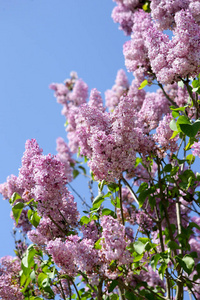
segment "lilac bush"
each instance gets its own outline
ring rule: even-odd
[[[5,257],[0,259],[0,299],[7,299],[74,299],[121,300],[130,299],[183,300],[188,295],[190,299],[200,299],[200,175],[194,162],[200,154],[200,0],[153,0],[149,1],[133,0],[115,0],[116,6],[112,13],[113,19],[130,39],[123,46],[126,68],[134,77],[132,83],[128,81],[125,70],[119,70],[116,76],[115,84],[105,92],[105,106],[102,94],[94,87],[89,93],[87,84],[74,72],[62,83],[53,83],[49,86],[54,92],[57,102],[63,106],[62,113],[66,118],[66,127],[68,143],[61,138],[57,139],[57,155],[44,155],[36,140],[28,140],[25,145],[25,150],[18,176],[12,175],[0,187],[0,192],[12,207],[11,217],[14,221],[15,229],[14,236],[19,228],[30,242],[15,239],[15,258]],[[81,180],[82,176],[87,177],[89,192],[85,201],[80,191],[73,189],[70,193],[69,188],[74,179]],[[84,201],[85,209],[82,213],[78,211],[75,195]],[[145,91],[144,86],[157,85],[156,91]],[[168,36],[164,30],[172,31]]]

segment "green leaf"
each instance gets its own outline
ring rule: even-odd
[[[156,253],[153,257],[152,255],[151,261],[151,265],[154,272],[156,271],[157,266],[158,262],[161,257],[159,253]]]
[[[115,218],[115,213],[111,210],[107,208],[104,208],[102,211],[102,216],[106,215],[110,215]]]
[[[29,267],[33,266],[34,262],[34,259],[33,259],[36,253],[36,249],[35,251],[34,246],[33,244],[28,247],[22,260],[22,265],[26,268],[31,268]]]
[[[149,204],[151,208],[152,212],[156,204],[156,198],[152,196],[149,196],[148,198]]]
[[[178,131],[176,123],[177,122],[173,119],[171,120],[169,125],[171,130],[174,131]]]
[[[28,212],[28,218],[30,222],[33,226],[37,228],[38,224],[39,225],[41,217],[40,217],[36,211],[30,210]]]
[[[172,176],[176,175],[179,170],[179,166],[174,166],[176,167],[173,167],[170,173],[171,177]]]
[[[21,291],[23,294],[25,292],[28,286],[31,281],[31,280],[30,276],[28,279],[27,277],[26,283],[23,285],[23,289]]]
[[[198,88],[200,85],[200,84],[199,80],[193,80],[192,83],[193,88]]]
[[[95,243],[94,248],[97,249],[101,249],[102,247],[101,243],[100,245],[101,241],[101,238]]]
[[[175,258],[183,269],[184,271],[190,275],[192,272],[194,268],[194,264],[195,264],[193,257],[189,256],[190,255],[185,255],[182,259],[178,256],[175,256]]]
[[[24,203],[20,202],[19,202],[15,204],[12,208],[13,215],[16,222],[17,225],[19,220],[19,219],[21,215],[21,213],[24,207]]]
[[[83,172],[85,176],[86,174],[86,169],[82,166],[78,166],[78,168],[80,168]]]
[[[147,189],[146,191],[142,191],[139,195],[138,197],[139,207],[140,209],[142,207],[145,201],[149,195],[149,191]]]
[[[109,300],[119,300],[119,296],[116,294],[112,294],[109,298]]]
[[[112,199],[111,202],[114,207],[119,208],[120,208],[120,201],[119,197],[115,197],[115,199]]]
[[[137,193],[141,193],[140,192],[145,190],[148,189],[148,183],[147,182],[143,182],[140,186],[137,191]]]
[[[172,111],[172,115],[174,119],[175,119],[180,116],[178,112],[176,111]]]
[[[196,122],[192,124],[180,124],[180,127],[182,131],[183,132],[188,136],[192,138],[193,137],[195,137],[200,129],[200,120],[196,120]]]
[[[20,285],[23,286],[24,286],[25,283],[27,279],[27,276],[23,273],[22,272],[20,279]]]
[[[194,268],[195,263],[194,258],[188,255],[187,255],[182,259],[186,266],[189,271],[188,275],[189,274],[191,274]]]
[[[182,88],[184,88],[184,82],[182,80],[178,82],[178,86]]]
[[[169,241],[168,243],[168,247],[172,250],[179,249],[180,248],[178,244],[174,241]]]
[[[181,107],[177,107],[179,108],[172,106],[170,106],[170,109],[173,111],[180,111],[184,112],[186,107],[187,106]]]
[[[104,201],[105,199],[104,200],[104,195],[102,194],[100,194],[94,199],[93,204],[92,211],[94,209],[98,209]]]
[[[150,241],[150,239],[145,237],[139,237],[138,240],[140,241],[144,244],[145,244]]]
[[[140,254],[137,254],[137,252],[134,252],[133,256],[134,255],[133,263],[141,261],[141,259],[142,259],[144,255],[142,254],[138,255]]]
[[[138,197],[139,207],[142,207],[145,201],[148,197],[149,195],[155,192],[155,187],[151,187],[147,190],[141,191]]]
[[[188,155],[187,155],[186,159],[188,164],[190,165],[194,163],[195,159],[195,156],[191,154],[190,154]]]
[[[118,184],[114,183],[111,183],[107,185],[108,189],[112,192],[116,192],[120,189],[119,188]]]
[[[118,284],[118,281],[117,280],[113,280],[110,285],[108,291],[110,294]]]
[[[84,163],[87,163],[88,161],[88,159],[85,155],[84,157]]]
[[[74,179],[80,174],[78,170],[74,169],[73,170],[73,177]]]
[[[14,192],[9,201],[9,202],[11,205],[17,200],[22,199],[20,195],[18,193]]]
[[[43,287],[43,283],[45,279],[47,279],[48,276],[46,276],[48,275],[44,273],[40,273],[38,277],[38,285],[41,287]],[[46,285],[46,282],[45,283]]]
[[[87,216],[83,216],[80,220],[81,225],[87,224],[91,221],[90,220]]]
[[[174,138],[178,135],[178,131],[174,131],[170,139],[170,140]]]
[[[136,157],[135,165],[135,169],[141,162],[142,164],[142,158]]]
[[[144,252],[145,248],[145,244],[144,244],[140,241],[136,241],[133,246],[134,246],[135,251],[139,254],[142,254]]]
[[[148,81],[146,79],[140,84],[140,88],[139,86],[138,90],[143,89],[147,84],[148,86]]]
[[[177,129],[178,132],[182,132],[182,130],[180,126],[181,124],[185,125],[189,124],[187,125],[190,125],[189,117],[188,119],[186,116],[180,116],[177,121],[176,123]]]
[[[172,168],[172,165],[170,164],[169,164],[165,165],[165,167],[163,168],[163,172],[171,172]]]
[[[134,293],[130,291],[126,291],[125,294],[126,299],[131,300],[138,300],[138,297],[133,294]]]
[[[190,222],[189,226],[187,227],[190,229],[194,228],[194,227],[198,229],[200,232],[200,227],[197,223],[193,222]]]
[[[159,275],[162,281],[164,278],[164,274],[167,267],[167,265],[164,261],[164,264],[163,262],[158,270]]]

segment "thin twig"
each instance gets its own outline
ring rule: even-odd
[[[56,223],[50,215],[47,216],[50,218],[50,219],[60,230],[61,231],[66,235],[66,231],[61,228],[59,224]]]
[[[178,108],[178,106],[167,94],[164,89],[162,84],[160,83],[158,83],[158,85],[161,89],[163,92],[165,96],[171,103],[171,104],[177,108]]]
[[[125,222],[123,212],[122,197],[121,186],[121,182],[120,181],[122,180],[119,180],[119,185],[118,183],[119,187],[119,191],[120,205],[121,214],[122,220],[122,224],[125,225]]]
[[[86,202],[80,195],[71,185],[72,184],[68,183],[69,186],[72,190],[81,200],[83,204],[87,206],[87,208],[91,209],[89,208],[91,208]]]
[[[64,300],[66,300],[64,292],[62,285],[61,280],[59,282],[61,289],[61,294]]]
[[[73,285],[75,289],[79,300],[81,300],[78,290],[74,282],[73,281],[72,279],[71,282]]]
[[[125,185],[129,190],[136,203],[139,205],[139,202],[138,202],[136,194],[135,194],[130,185],[124,177],[121,178],[121,179],[124,183]]]

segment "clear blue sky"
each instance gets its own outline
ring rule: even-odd
[[[102,92],[104,98],[104,91],[112,87],[118,69],[124,68],[124,58],[122,52],[122,46],[126,39],[122,31],[118,31],[118,24],[114,24],[111,18],[111,13],[115,3],[110,0],[28,0],[0,0],[0,34],[1,38],[0,57],[0,84],[1,88],[0,131],[1,146],[0,151],[0,183],[5,182],[8,175],[13,174],[18,175],[18,169],[21,164],[21,158],[24,151],[24,144],[27,139],[36,138],[46,154],[50,153],[56,154],[56,139],[59,135],[65,138],[64,123],[64,118],[61,114],[61,106],[57,104],[52,92],[48,87],[51,82],[61,82],[69,76],[70,71],[74,70],[88,84],[90,89],[95,87]],[[13,255],[14,242],[11,236],[12,222],[9,217],[10,211],[10,205],[0,197],[0,257],[8,254]]]

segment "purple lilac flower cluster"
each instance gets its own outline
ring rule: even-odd
[[[130,35],[132,33],[132,29],[134,22],[134,13],[138,8],[142,8],[143,4],[145,4],[145,1],[137,0],[113,0],[119,5],[115,7],[112,12],[112,17],[114,21],[115,22],[120,24],[119,29],[123,30],[126,35]]]
[[[172,83],[188,76],[194,77],[199,74],[200,70],[199,52],[200,36],[199,29],[200,1],[185,0],[183,1],[177,0],[172,1],[164,0],[160,1],[152,0],[150,5],[151,13],[149,14],[141,10],[133,11],[130,7],[126,6],[127,12],[131,15],[132,25],[132,29],[128,31],[131,33],[131,40],[124,44],[124,49],[125,63],[128,70],[134,73],[134,75],[141,82],[146,77],[150,80],[155,77],[160,83],[165,84]],[[172,39],[162,32],[166,29],[171,29],[173,33]],[[121,2],[115,10],[121,10]],[[114,13],[114,20],[121,22],[121,20],[116,18]]]
[[[5,256],[0,259],[0,298],[4,300],[4,299],[15,300],[20,300],[24,299],[24,297],[21,291],[20,284],[20,280],[19,273],[21,269],[21,264],[19,259],[18,258],[14,258],[10,256]]]
[[[72,227],[76,227],[79,216],[77,209],[77,205],[74,201],[74,197],[69,192],[66,186],[67,182],[72,179],[72,170],[69,163],[74,161],[68,148],[62,139],[58,139],[58,155],[56,156],[46,155],[48,156],[42,155],[42,151],[36,141],[37,140],[29,140],[26,142],[24,155],[22,159],[22,165],[19,171],[19,177],[11,176],[8,181],[0,186],[0,190],[4,197],[8,199],[11,197],[14,192],[18,192],[22,198],[16,201],[26,202],[25,203],[33,199],[37,205],[37,211],[40,217],[43,217],[37,229],[30,231],[32,226],[28,220],[27,214],[27,210],[23,210],[18,223],[17,227],[22,227],[23,232],[28,233],[29,239],[40,244],[42,244],[56,236],[63,236],[65,231]],[[64,231],[58,230],[57,225]]]

